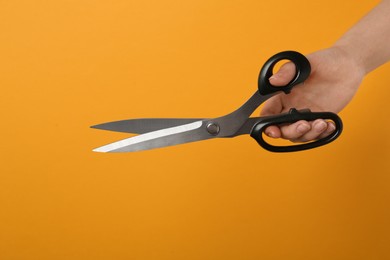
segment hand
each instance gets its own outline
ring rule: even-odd
[[[304,83],[294,87],[289,95],[282,94],[275,96],[267,101],[261,112],[261,116],[277,114],[289,111],[290,108],[303,109],[308,108],[314,112],[326,111],[338,113],[350,102],[358,88],[365,74],[364,69],[360,67],[354,57],[349,57],[348,52],[338,47],[334,47],[324,50],[318,51],[307,56],[312,68],[310,76]],[[305,142],[325,137],[335,130],[334,123],[320,119],[310,122],[302,120],[292,124],[283,126],[271,126],[266,129],[265,134],[274,138],[283,138],[295,142]],[[273,75],[269,80],[272,85],[277,86],[282,86],[287,84],[295,75],[295,66],[291,62],[283,65],[278,72]]]

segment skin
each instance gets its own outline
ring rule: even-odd
[[[340,112],[352,100],[366,74],[390,60],[390,0],[384,0],[372,10],[338,40],[332,47],[312,53],[306,56],[312,67],[311,75],[304,83],[294,88],[289,95],[278,95],[267,101],[260,115],[272,115],[287,112],[291,107],[299,109],[309,108],[314,112],[321,111]],[[282,126],[270,126],[264,132],[269,136],[275,138],[283,138],[295,142],[305,142],[321,138],[331,133],[335,128],[334,123],[319,119],[311,122],[301,120],[293,124]],[[273,86],[285,86],[295,75],[295,66],[291,63],[286,63],[269,80]]]

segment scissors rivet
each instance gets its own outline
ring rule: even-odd
[[[220,129],[219,125],[215,123],[211,122],[209,123],[208,123],[207,127],[207,131],[212,135],[217,135],[219,133]]]

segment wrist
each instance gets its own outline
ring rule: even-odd
[[[350,45],[342,41],[338,41],[330,48],[334,50],[334,51],[338,57],[347,62],[344,64],[349,64],[350,68],[351,69],[355,70],[355,72],[359,74],[363,77],[370,71],[368,67],[367,69],[366,63],[367,64],[362,53],[362,50],[356,50],[353,45]]]

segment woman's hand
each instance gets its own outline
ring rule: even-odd
[[[361,68],[355,58],[348,55],[348,52],[338,47],[334,47],[324,50],[318,51],[307,56],[312,68],[310,76],[304,83],[293,88],[289,95],[281,94],[268,100],[261,111],[261,116],[277,114],[289,111],[290,108],[303,109],[308,108],[314,112],[327,111],[337,113],[341,111],[351,100],[356,92],[365,74],[364,68]],[[301,120],[293,124],[282,126],[270,126],[264,132],[269,136],[275,138],[283,138],[295,142],[305,142],[321,138],[332,133],[335,129],[334,123],[319,119],[311,122]],[[269,80],[272,85],[277,86],[282,86],[287,84],[295,76],[295,66],[291,62],[283,65],[278,72],[273,75]]]

